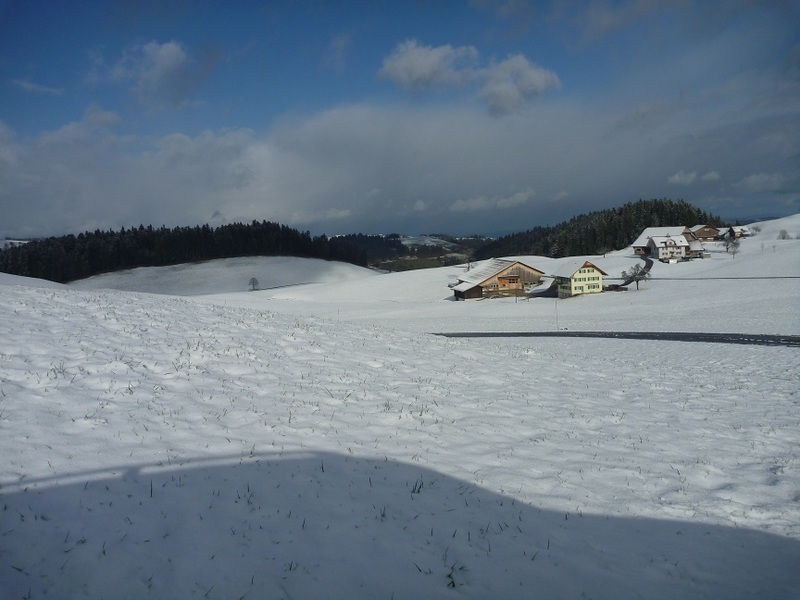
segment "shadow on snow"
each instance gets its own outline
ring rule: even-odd
[[[263,454],[130,467],[17,483],[0,488],[0,587],[8,598],[32,597],[179,598],[464,598],[582,597],[603,598],[794,598],[800,589],[800,542],[754,530],[666,520],[573,514],[541,509],[417,465],[329,453],[283,454]]]

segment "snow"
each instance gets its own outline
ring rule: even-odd
[[[179,598],[676,598],[800,598],[799,354],[797,348],[669,342],[555,338],[443,338],[431,332],[544,330],[705,331],[800,334],[800,217],[759,224],[762,233],[743,241],[736,258],[713,246],[710,259],[653,267],[654,278],[635,290],[566,299],[452,301],[449,288],[464,266],[384,275],[338,263],[284,258],[239,259],[163,269],[139,269],[63,286],[0,275],[0,587],[4,597]],[[638,261],[629,250],[588,259],[614,276]],[[539,257],[513,257],[551,274],[561,261]],[[262,291],[246,291],[251,276],[259,278]],[[776,240],[782,228],[796,239]]]

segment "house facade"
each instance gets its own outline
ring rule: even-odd
[[[589,261],[580,261],[576,263],[567,263],[553,273],[553,277],[558,287],[558,297],[562,299],[582,294],[599,293],[603,291],[603,276],[607,276],[607,273]]]
[[[540,282],[544,272],[520,261],[500,259],[490,259],[460,276],[457,282],[450,286],[456,300],[478,299],[490,297],[513,295],[522,295],[529,289]]]

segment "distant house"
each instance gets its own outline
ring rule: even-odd
[[[632,244],[635,254],[646,256],[650,254],[649,240],[653,237],[661,238],[669,236],[673,238],[677,238],[684,235],[687,230],[684,226],[673,226],[669,227],[652,227],[646,228]],[[695,237],[690,231],[690,235],[693,239]]]
[[[732,228],[734,232],[736,238],[749,237],[753,234],[747,226],[733,226]]]
[[[558,298],[566,298],[581,294],[598,293],[603,291],[603,282],[602,277],[608,275],[607,273],[589,261],[581,261],[567,263],[558,268],[552,275],[558,287]]]
[[[694,234],[695,238],[701,242],[705,241],[708,242],[716,240],[720,234],[720,230],[714,226],[704,225],[697,225],[689,229]]]
[[[462,274],[456,283],[450,286],[457,300],[476,299],[495,296],[524,294],[525,290],[539,283],[544,272],[537,269],[520,261],[501,259],[491,259]]]
[[[692,258],[702,258],[705,254],[704,247],[694,231],[694,229],[678,226],[672,227],[654,227],[646,228],[632,244],[633,249],[635,254],[643,256],[652,256],[663,261]],[[708,232],[717,229],[709,226],[697,226],[704,228],[708,227]]]

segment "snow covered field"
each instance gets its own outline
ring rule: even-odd
[[[800,353],[797,348],[591,339],[536,338],[446,339],[430,332],[546,330],[701,331],[800,334],[800,279],[753,279],[800,275],[800,239],[776,240],[778,230],[800,235],[798,216],[761,224],[761,235],[745,240],[736,259],[714,246],[711,259],[656,267],[641,290],[559,300],[453,302],[447,286],[463,267],[383,275],[346,265],[299,259],[249,259],[113,274],[65,286],[0,275],[0,588],[3,598],[671,598],[800,598]],[[637,261],[624,250],[595,260],[613,276]],[[549,273],[558,261],[530,256],[530,263]],[[255,275],[264,289],[248,293],[247,281]]]

